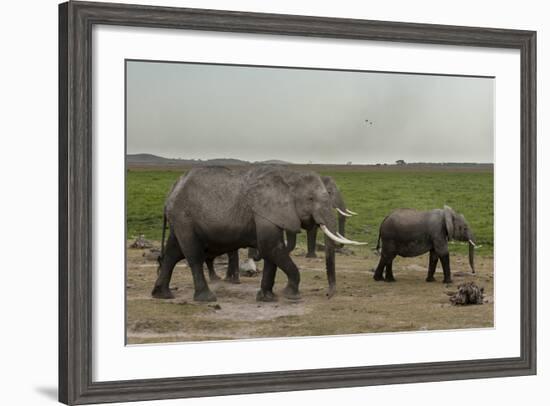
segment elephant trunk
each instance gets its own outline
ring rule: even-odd
[[[332,207],[330,209],[317,212],[313,216],[316,223],[318,224],[325,235],[325,249],[326,269],[329,288],[327,295],[330,299],[335,293],[336,289],[335,266],[335,252],[336,242],[340,244],[365,245],[365,243],[349,240],[341,236],[338,236],[338,232],[336,230],[336,219],[332,211]]]
[[[474,272],[475,274],[474,257],[474,251],[475,247],[471,240],[469,242],[469,263],[473,274]]]
[[[330,234],[334,235],[336,232],[336,219],[331,209],[326,209],[313,215],[316,223],[320,225],[325,234],[325,260],[328,286],[327,297],[331,298],[336,292],[335,257],[335,242],[331,239]],[[324,230],[329,230],[329,235],[328,233]]]
[[[326,234],[324,239],[325,245],[325,257],[326,269],[328,285],[327,297],[330,299],[336,292],[336,286],[335,263],[335,244]]]
[[[338,214],[338,233],[339,231],[340,235],[345,236],[345,231],[346,217],[340,214]]]

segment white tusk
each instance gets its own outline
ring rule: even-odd
[[[346,238],[344,244],[354,245],[363,246],[361,245],[366,245],[369,243],[365,242],[359,242],[347,239]]]
[[[353,215],[358,215],[358,213],[352,211],[346,208],[346,212]]]
[[[351,217],[352,215],[345,212],[338,208],[335,209],[342,215],[346,217]]]
[[[350,240],[341,236],[335,235],[324,225],[320,225],[320,227],[325,234],[330,238],[335,241],[342,244],[357,245],[365,245],[368,243],[364,242],[358,242]]]
[[[367,242],[361,243],[351,240],[350,240],[343,236],[339,233],[337,231],[336,235],[343,240],[346,241],[347,244],[356,245],[365,245],[369,244]]]
[[[470,239],[471,240],[468,240],[471,245],[475,248],[477,248],[476,244]]]
[[[320,225],[320,227],[325,234],[330,238],[335,241],[339,243],[344,244],[344,240],[341,238],[335,235],[324,225]]]

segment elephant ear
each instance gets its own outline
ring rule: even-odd
[[[447,231],[449,241],[450,240],[454,238],[454,224],[453,220],[454,214],[454,210],[448,206],[444,206],[444,214],[445,224]]]
[[[344,209],[343,201],[337,188],[332,178],[328,176],[322,176],[321,178],[330,196],[333,208],[337,208]]]
[[[299,232],[301,228],[301,224],[289,186],[279,174],[269,173],[258,176],[251,176],[247,183],[248,183],[247,199],[250,207],[255,214],[269,221],[282,229],[295,233]]]

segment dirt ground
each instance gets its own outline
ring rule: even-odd
[[[453,284],[448,285],[441,283],[443,277],[440,263],[436,272],[436,282],[425,283],[428,255],[414,258],[397,258],[394,262],[395,283],[375,282],[371,276],[379,258],[370,250],[359,250],[347,255],[337,254],[337,294],[329,300],[325,296],[327,285],[322,251],[315,259],[305,258],[303,249],[297,248],[292,255],[301,272],[301,300],[296,302],[287,300],[281,294],[277,303],[257,303],[255,297],[260,283],[261,275],[250,277],[241,276],[241,284],[231,284],[223,281],[211,282],[210,287],[219,300],[213,303],[198,303],[193,301],[192,276],[184,260],[176,266],[171,284],[175,299],[167,300],[152,299],[150,294],[156,277],[157,263],[150,257],[145,256],[149,249],[129,249],[127,251],[127,344],[237,339],[265,337],[309,336],[364,333],[453,329],[492,327],[494,320],[493,291],[493,259],[489,257],[476,257],[476,275],[470,274],[467,257],[459,255],[451,256]],[[458,284],[471,280],[484,289],[485,299],[483,305],[454,306],[450,304],[449,294],[456,292]],[[277,295],[286,285],[286,276],[279,269],[274,290]],[[223,256],[216,265],[218,275],[223,277],[226,267]],[[241,258],[246,258],[243,250]]]

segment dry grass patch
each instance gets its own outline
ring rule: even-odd
[[[234,285],[221,281],[209,284],[218,297],[218,302],[205,304],[193,302],[192,280],[189,268],[182,262],[176,267],[171,285],[176,297],[172,300],[151,299],[150,295],[156,276],[156,263],[142,257],[144,250],[129,249],[127,276],[127,340],[129,344],[269,337],[309,336],[492,327],[493,323],[493,259],[488,257],[477,258],[477,275],[469,274],[467,257],[456,255],[451,256],[454,284],[443,285],[441,268],[436,273],[437,282],[425,283],[427,256],[409,259],[398,258],[394,263],[395,283],[374,282],[371,270],[377,265],[378,257],[368,251],[359,251],[349,256],[337,255],[337,295],[328,301],[325,295],[327,285],[322,254],[316,259],[306,259],[300,250],[293,256],[301,271],[301,286],[302,300],[294,303],[281,297],[276,303],[259,303],[254,300],[262,277],[241,278],[242,284]],[[482,305],[452,306],[447,293],[455,291],[459,283],[472,280],[485,289],[486,303]],[[274,292],[280,292],[286,284],[286,276],[278,270]],[[219,265],[217,270],[220,275],[226,270]]]

